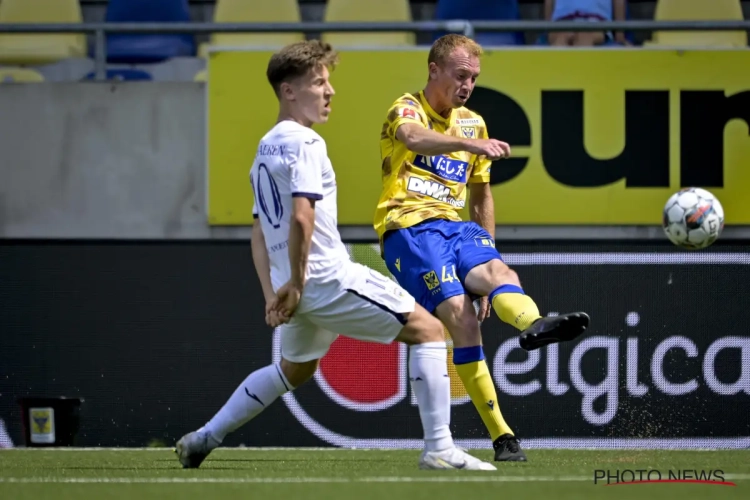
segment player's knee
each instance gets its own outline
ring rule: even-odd
[[[454,347],[461,347],[481,345],[481,334],[480,325],[478,320],[476,311],[470,302],[462,311],[462,313],[458,318],[454,325],[449,328],[449,331],[453,340]]]
[[[429,342],[445,342],[444,329],[442,323],[418,304],[414,311],[409,314],[407,322],[396,339],[409,345],[419,344]]]
[[[296,388],[303,384],[312,377],[317,369],[319,363],[319,359],[303,362],[293,362],[282,358],[280,365],[283,374],[291,385]]]
[[[454,328],[459,328],[463,327],[466,306],[469,303],[467,295],[455,295],[457,296],[450,297],[441,302],[436,309],[437,316],[447,328],[451,332]]]
[[[517,273],[507,266],[506,264],[499,260],[493,260],[490,265],[490,272],[492,277],[492,281],[498,286],[506,284],[510,284],[520,286],[520,281]]]
[[[437,315],[449,331],[455,347],[471,346],[481,344],[481,333],[478,322],[476,312],[470,299],[467,295],[459,295],[447,299],[440,304],[437,309]]]

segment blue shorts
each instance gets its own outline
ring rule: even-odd
[[[411,294],[419,304],[431,312],[443,301],[453,296],[464,294],[476,297],[464,289],[463,282],[469,271],[479,265],[501,257],[494,245],[494,239],[484,229],[474,222],[458,222],[441,219],[432,219],[408,228],[389,231],[385,236],[383,243],[383,252],[386,265],[401,286]]]

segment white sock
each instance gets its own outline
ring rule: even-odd
[[[447,373],[447,350],[445,342],[429,342],[410,346],[409,367],[409,373],[412,389],[416,397],[424,432],[424,437],[427,451],[438,451],[452,448],[454,445],[449,427],[451,406],[450,391],[450,379]]]
[[[283,374],[278,363],[260,369],[250,374],[234,392],[227,402],[202,429],[209,431],[220,444],[227,434],[234,431],[255,417],[271,404],[280,396],[294,389]]]

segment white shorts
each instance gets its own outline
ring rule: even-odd
[[[279,327],[282,357],[288,361],[300,363],[322,358],[339,335],[363,341],[385,344],[391,343],[400,332],[406,322],[405,315],[415,310],[415,299],[394,281],[367,267],[350,261],[335,279],[325,281],[309,280],[306,284],[300,305],[289,323]]]

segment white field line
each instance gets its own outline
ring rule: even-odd
[[[268,477],[249,478],[193,477],[180,478],[176,477],[136,478],[94,477],[16,477],[0,478],[0,483],[19,484],[59,483],[64,484],[107,484],[111,483],[122,484],[272,484],[295,483],[456,483],[511,482],[578,482],[593,481],[593,476],[508,476],[489,474],[491,475],[461,476],[456,476],[386,477]],[[724,476],[726,481],[750,479],[750,474],[728,474]]]
[[[146,451],[161,452],[172,452],[174,447],[19,447],[8,449],[0,449],[0,454],[18,451],[43,452],[44,451],[68,451],[73,452],[80,451],[89,452],[98,451],[121,452]],[[220,452],[229,451],[315,451],[331,451],[350,450],[346,448],[328,447],[226,447],[222,447],[216,450]],[[359,451],[391,451],[389,450],[371,449],[373,450],[356,450]]]
[[[524,441],[524,449],[587,451],[674,451],[684,450],[697,451],[715,451],[750,450],[750,436],[740,438],[685,438],[657,440],[653,439],[606,439],[566,438],[544,439],[528,439]],[[323,447],[220,447],[217,452],[266,451],[322,452],[369,451],[377,452],[402,451],[414,451],[414,448],[391,447],[377,448]],[[7,449],[0,449],[0,454],[24,451],[29,452],[61,451],[68,452],[94,452],[98,451],[117,452],[147,451],[152,452],[172,452],[174,447],[18,447]],[[472,450],[491,450],[491,442],[479,440],[456,440],[456,444]]]

